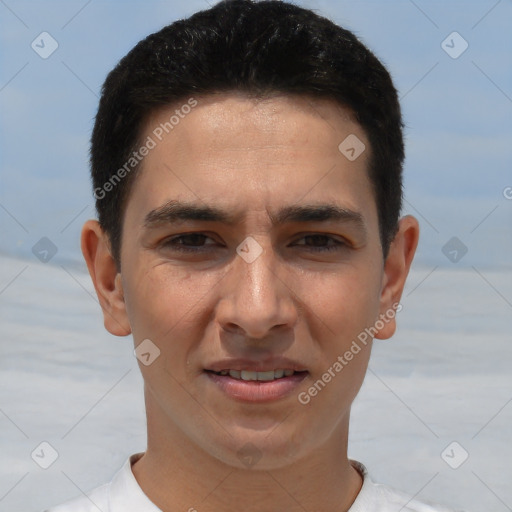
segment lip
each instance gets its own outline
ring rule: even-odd
[[[225,394],[232,399],[244,402],[260,403],[273,401],[284,398],[292,393],[310,373],[306,371],[271,381],[245,381],[232,378],[228,375],[224,376],[205,370],[204,373],[216,387],[217,387]],[[246,365],[243,369],[250,369]],[[283,366],[278,366],[274,368],[283,368]],[[227,366],[230,369],[238,369],[231,367]],[[266,366],[267,370],[270,367]]]

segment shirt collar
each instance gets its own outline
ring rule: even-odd
[[[378,506],[380,510],[381,503],[379,503],[375,484],[371,479],[365,466],[361,463],[354,460],[350,460],[351,465],[359,472],[363,480],[363,484],[360,491],[348,512],[372,512],[376,510],[375,507]]]
[[[111,484],[109,492],[109,512],[126,512],[130,511],[143,512],[162,512],[148,497],[141,489],[132,471],[132,465],[145,453],[137,453],[130,456],[123,466],[114,477]]]

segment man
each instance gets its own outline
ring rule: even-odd
[[[82,249],[104,313],[105,328],[116,336],[132,335],[145,385],[148,437],[147,452],[132,455],[111,482],[51,512],[246,511],[444,511],[448,509],[423,504],[397,491],[373,483],[363,465],[347,458],[350,407],[364,379],[373,338],[386,339],[394,334],[396,312],[419,237],[418,222],[410,215],[400,219],[403,151],[402,120],[396,92],[386,68],[351,33],[312,12],[284,2],[224,1],[167,27],[138,43],[106,78],[92,137],[91,164],[99,221],[88,221],[82,231]]]

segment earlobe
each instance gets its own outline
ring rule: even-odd
[[[396,329],[396,314],[401,308],[400,301],[408,274],[411,266],[418,243],[419,237],[419,225],[417,219],[409,215],[401,219],[399,223],[399,229],[390,247],[384,266],[384,271],[380,302],[380,318],[384,324],[383,328],[379,330],[375,337],[379,339],[388,339],[393,335]]]
[[[127,315],[122,284],[121,275],[117,270],[115,261],[111,254],[108,236],[102,229],[98,221],[90,220],[83,225],[81,240],[81,248],[103,312],[105,328],[112,334],[119,336],[125,336],[131,334],[131,329]]]

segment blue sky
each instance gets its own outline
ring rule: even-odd
[[[417,257],[417,265],[440,266],[510,267],[512,263],[512,201],[505,198],[502,191],[512,184],[512,21],[512,3],[506,0],[456,1],[342,1],[314,0],[294,2],[315,10],[356,33],[389,68],[402,99],[407,149],[405,172],[406,210],[419,218],[423,230]],[[93,199],[88,173],[88,144],[100,88],[108,72],[137,41],[173,21],[209,6],[205,0],[170,1],[20,1],[6,0],[0,3],[0,200],[1,252],[33,258],[31,248],[43,235],[51,239],[59,250],[52,262],[80,261],[79,234],[83,221],[94,216]],[[44,60],[30,47],[33,40],[45,30],[58,42],[58,50]],[[469,45],[458,58],[451,58],[440,45],[455,30]],[[467,254],[457,263],[450,262],[442,250],[443,246],[455,235],[468,248]],[[451,52],[462,48],[463,40],[455,39]]]

